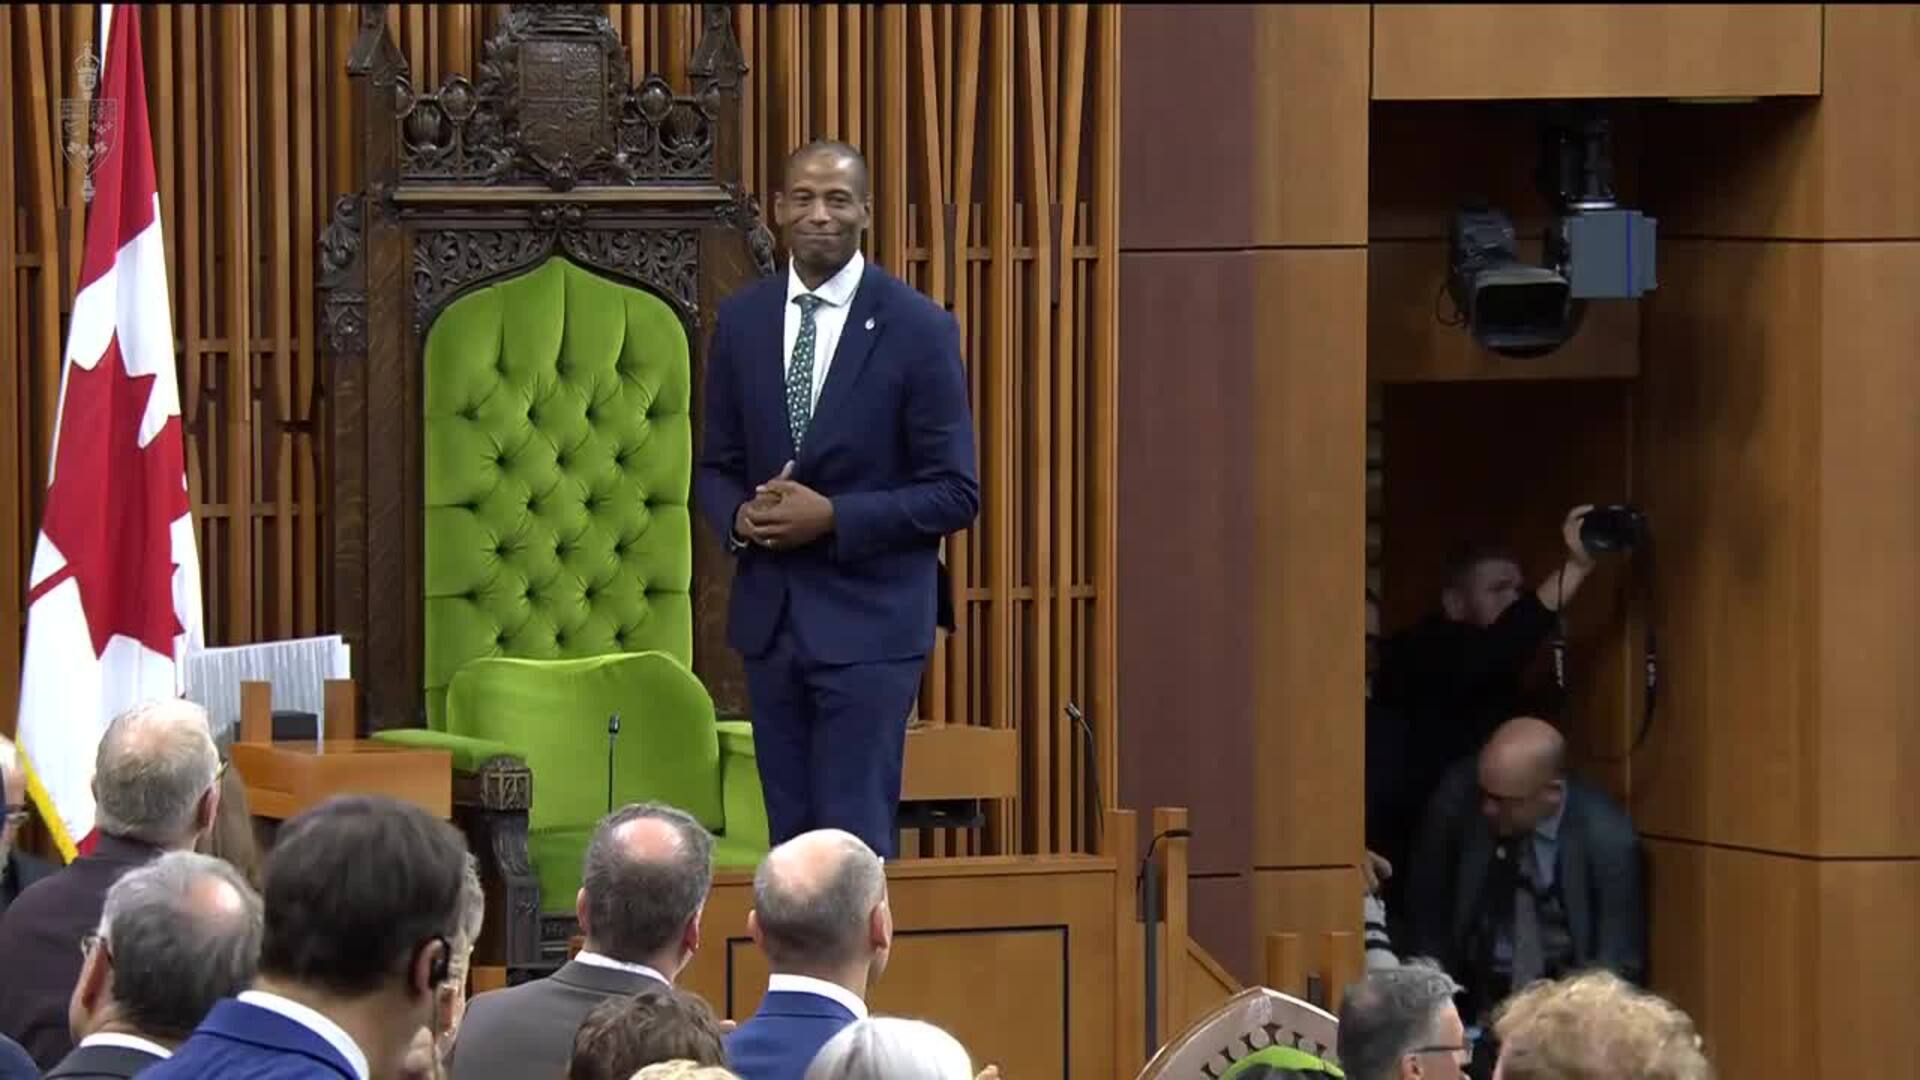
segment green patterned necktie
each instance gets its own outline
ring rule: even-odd
[[[816,311],[827,302],[813,294],[803,294],[793,299],[801,308],[801,322],[786,377],[787,403],[792,440],[796,451],[804,438],[812,413],[812,394],[815,348],[817,338]]]

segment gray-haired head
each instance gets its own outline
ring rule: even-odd
[[[871,945],[870,925],[874,910],[885,898],[884,866],[878,856],[858,837],[840,830],[826,829],[804,833],[775,848],[762,862],[755,873],[753,915],[772,969],[781,973],[829,975],[862,960]]]
[[[482,931],[485,913],[485,894],[479,875],[478,860],[468,853],[459,896],[458,924],[455,938],[450,943],[450,980],[464,983],[473,949]]]
[[[632,804],[602,818],[591,839],[584,863],[581,906],[590,950],[628,963],[651,963],[681,939],[705,902],[712,880],[712,835],[697,820],[679,809],[655,803]]]
[[[0,838],[0,861],[5,861],[11,848],[15,830],[11,815],[18,809],[23,810],[27,802],[25,775],[18,749],[10,738],[0,734],[0,807]]]
[[[93,786],[97,821],[101,831],[168,848],[188,847],[212,819],[209,791],[214,785],[220,761],[210,733],[208,713],[198,705],[181,699],[141,703],[118,716],[108,726],[97,749]]]
[[[821,1048],[805,1074],[805,1080],[973,1080],[974,1073],[968,1052],[952,1035],[927,1022],[893,1017],[880,1017],[861,1020],[843,1029]]]
[[[1431,960],[1414,959],[1395,967],[1375,970],[1346,990],[1339,1017],[1337,1052],[1341,1068],[1350,1080],[1385,1080],[1399,1076],[1398,1063],[1403,1056],[1446,1041],[1442,1026],[1461,987]]]
[[[106,894],[99,931],[112,968],[111,993],[118,1019],[150,1037],[171,1041],[185,1039],[218,1001],[246,990],[257,970],[263,927],[262,900],[227,862],[214,857],[186,851],[171,852],[118,878]]]

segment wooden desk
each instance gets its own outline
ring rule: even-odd
[[[905,742],[901,796],[903,802],[1009,798],[1019,794],[1019,754],[1018,733],[1014,730],[958,725],[930,725],[908,729]]]
[[[273,743],[235,742],[231,749],[233,765],[241,771],[253,815],[281,821],[341,793],[381,795],[416,804],[441,819],[451,818],[451,755],[445,751],[399,747],[369,740],[329,740],[319,746],[310,741]]]

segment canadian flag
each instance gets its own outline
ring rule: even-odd
[[[27,624],[17,739],[27,764],[29,792],[67,859],[90,847],[96,814],[91,785],[96,748],[109,720],[134,704],[178,694],[186,654],[201,644],[201,586],[184,469],[180,398],[136,4],[103,9],[105,61],[96,95],[111,117],[108,148],[96,168],[79,287],[72,309],[45,510],[30,571]]]

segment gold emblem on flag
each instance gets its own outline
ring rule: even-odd
[[[93,173],[110,152],[116,129],[117,101],[97,96],[102,62],[89,46],[84,48],[74,65],[75,84],[83,96],[76,98],[62,98],[60,104],[64,138],[63,149],[66,157],[83,169],[83,198],[89,204],[94,196]]]

